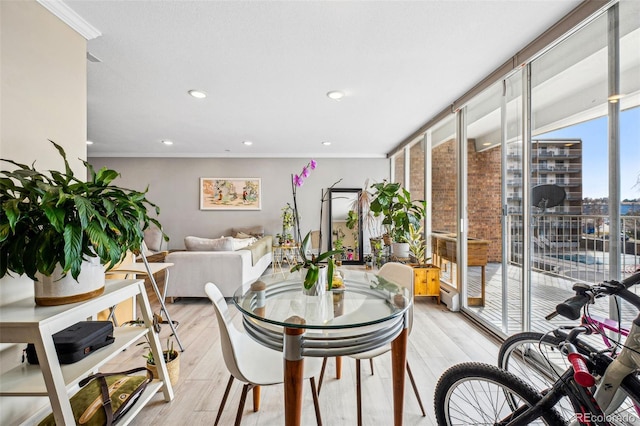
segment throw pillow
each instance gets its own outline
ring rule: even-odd
[[[258,226],[246,227],[241,227],[233,228],[232,233],[236,234],[240,232],[247,234],[248,234],[257,238],[262,238],[264,235],[264,227],[259,225]]]
[[[235,236],[235,238],[239,239],[256,238],[251,235],[243,232],[237,232]]]
[[[184,240],[186,250],[191,251],[234,251],[234,239],[231,237],[227,237],[215,239],[202,238],[191,236],[187,236]]]

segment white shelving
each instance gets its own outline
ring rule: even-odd
[[[20,343],[31,342],[35,344],[40,365],[21,365],[0,376],[0,396],[48,396],[52,407],[57,424],[74,424],[68,393],[81,379],[94,372],[144,335],[148,335],[154,358],[161,361],[159,373],[160,378],[151,383],[136,405],[121,423],[126,425],[159,389],[163,390],[165,401],[173,400],[173,392],[163,360],[161,347],[157,335],[153,331],[151,325],[152,316],[143,280],[107,280],[104,294],[88,301],[66,305],[50,307],[40,307],[35,305],[32,298],[24,299],[3,306],[0,312],[0,341],[8,343]],[[135,297],[138,303],[141,315],[146,324],[145,328],[129,327],[116,328],[114,332],[115,342],[99,350],[74,364],[63,365],[59,364],[51,335],[77,322],[91,318],[97,313],[131,297]]]

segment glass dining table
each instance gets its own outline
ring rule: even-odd
[[[303,293],[302,278],[299,272],[264,276],[254,283],[242,286],[234,294],[233,301],[242,314],[244,328],[253,339],[265,346],[283,353],[284,365],[284,384],[285,426],[299,426],[301,421],[304,361],[304,357],[337,357],[364,352],[391,343],[394,413],[394,425],[399,426],[403,421],[403,414],[408,317],[408,309],[412,302],[413,295],[403,286],[383,278],[370,271],[342,270],[344,286],[321,295],[308,296]]]

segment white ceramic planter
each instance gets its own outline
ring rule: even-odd
[[[53,306],[79,302],[99,296],[104,292],[105,278],[104,269],[100,262],[98,257],[83,262],[80,275],[77,282],[69,273],[66,277],[62,277],[62,267],[58,265],[51,276],[45,276],[39,273],[35,276],[39,279],[34,282],[34,289],[35,301],[37,305],[46,306]]]
[[[408,243],[397,243],[395,242],[391,244],[392,254],[397,257],[400,258],[408,258],[410,253],[409,249],[410,247]]]
[[[318,278],[315,284],[309,289],[305,289],[303,283],[303,293],[308,296],[321,296],[326,293],[327,277],[327,272],[328,268],[324,265],[319,265],[319,271]],[[304,275],[306,275],[307,270],[303,268],[302,270],[304,274],[302,278],[304,282]]]

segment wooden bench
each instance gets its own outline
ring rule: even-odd
[[[486,272],[486,267],[488,260],[488,248],[490,241],[474,238],[468,238],[467,243],[467,265],[470,267],[481,267],[481,292],[479,296],[468,296],[468,306],[484,306],[485,302]],[[449,261],[452,265],[457,264],[457,239],[455,234],[448,234],[432,233],[432,253],[434,262],[438,267],[442,268],[443,261]],[[454,270],[452,266],[451,275],[451,284],[460,290],[455,279]]]

